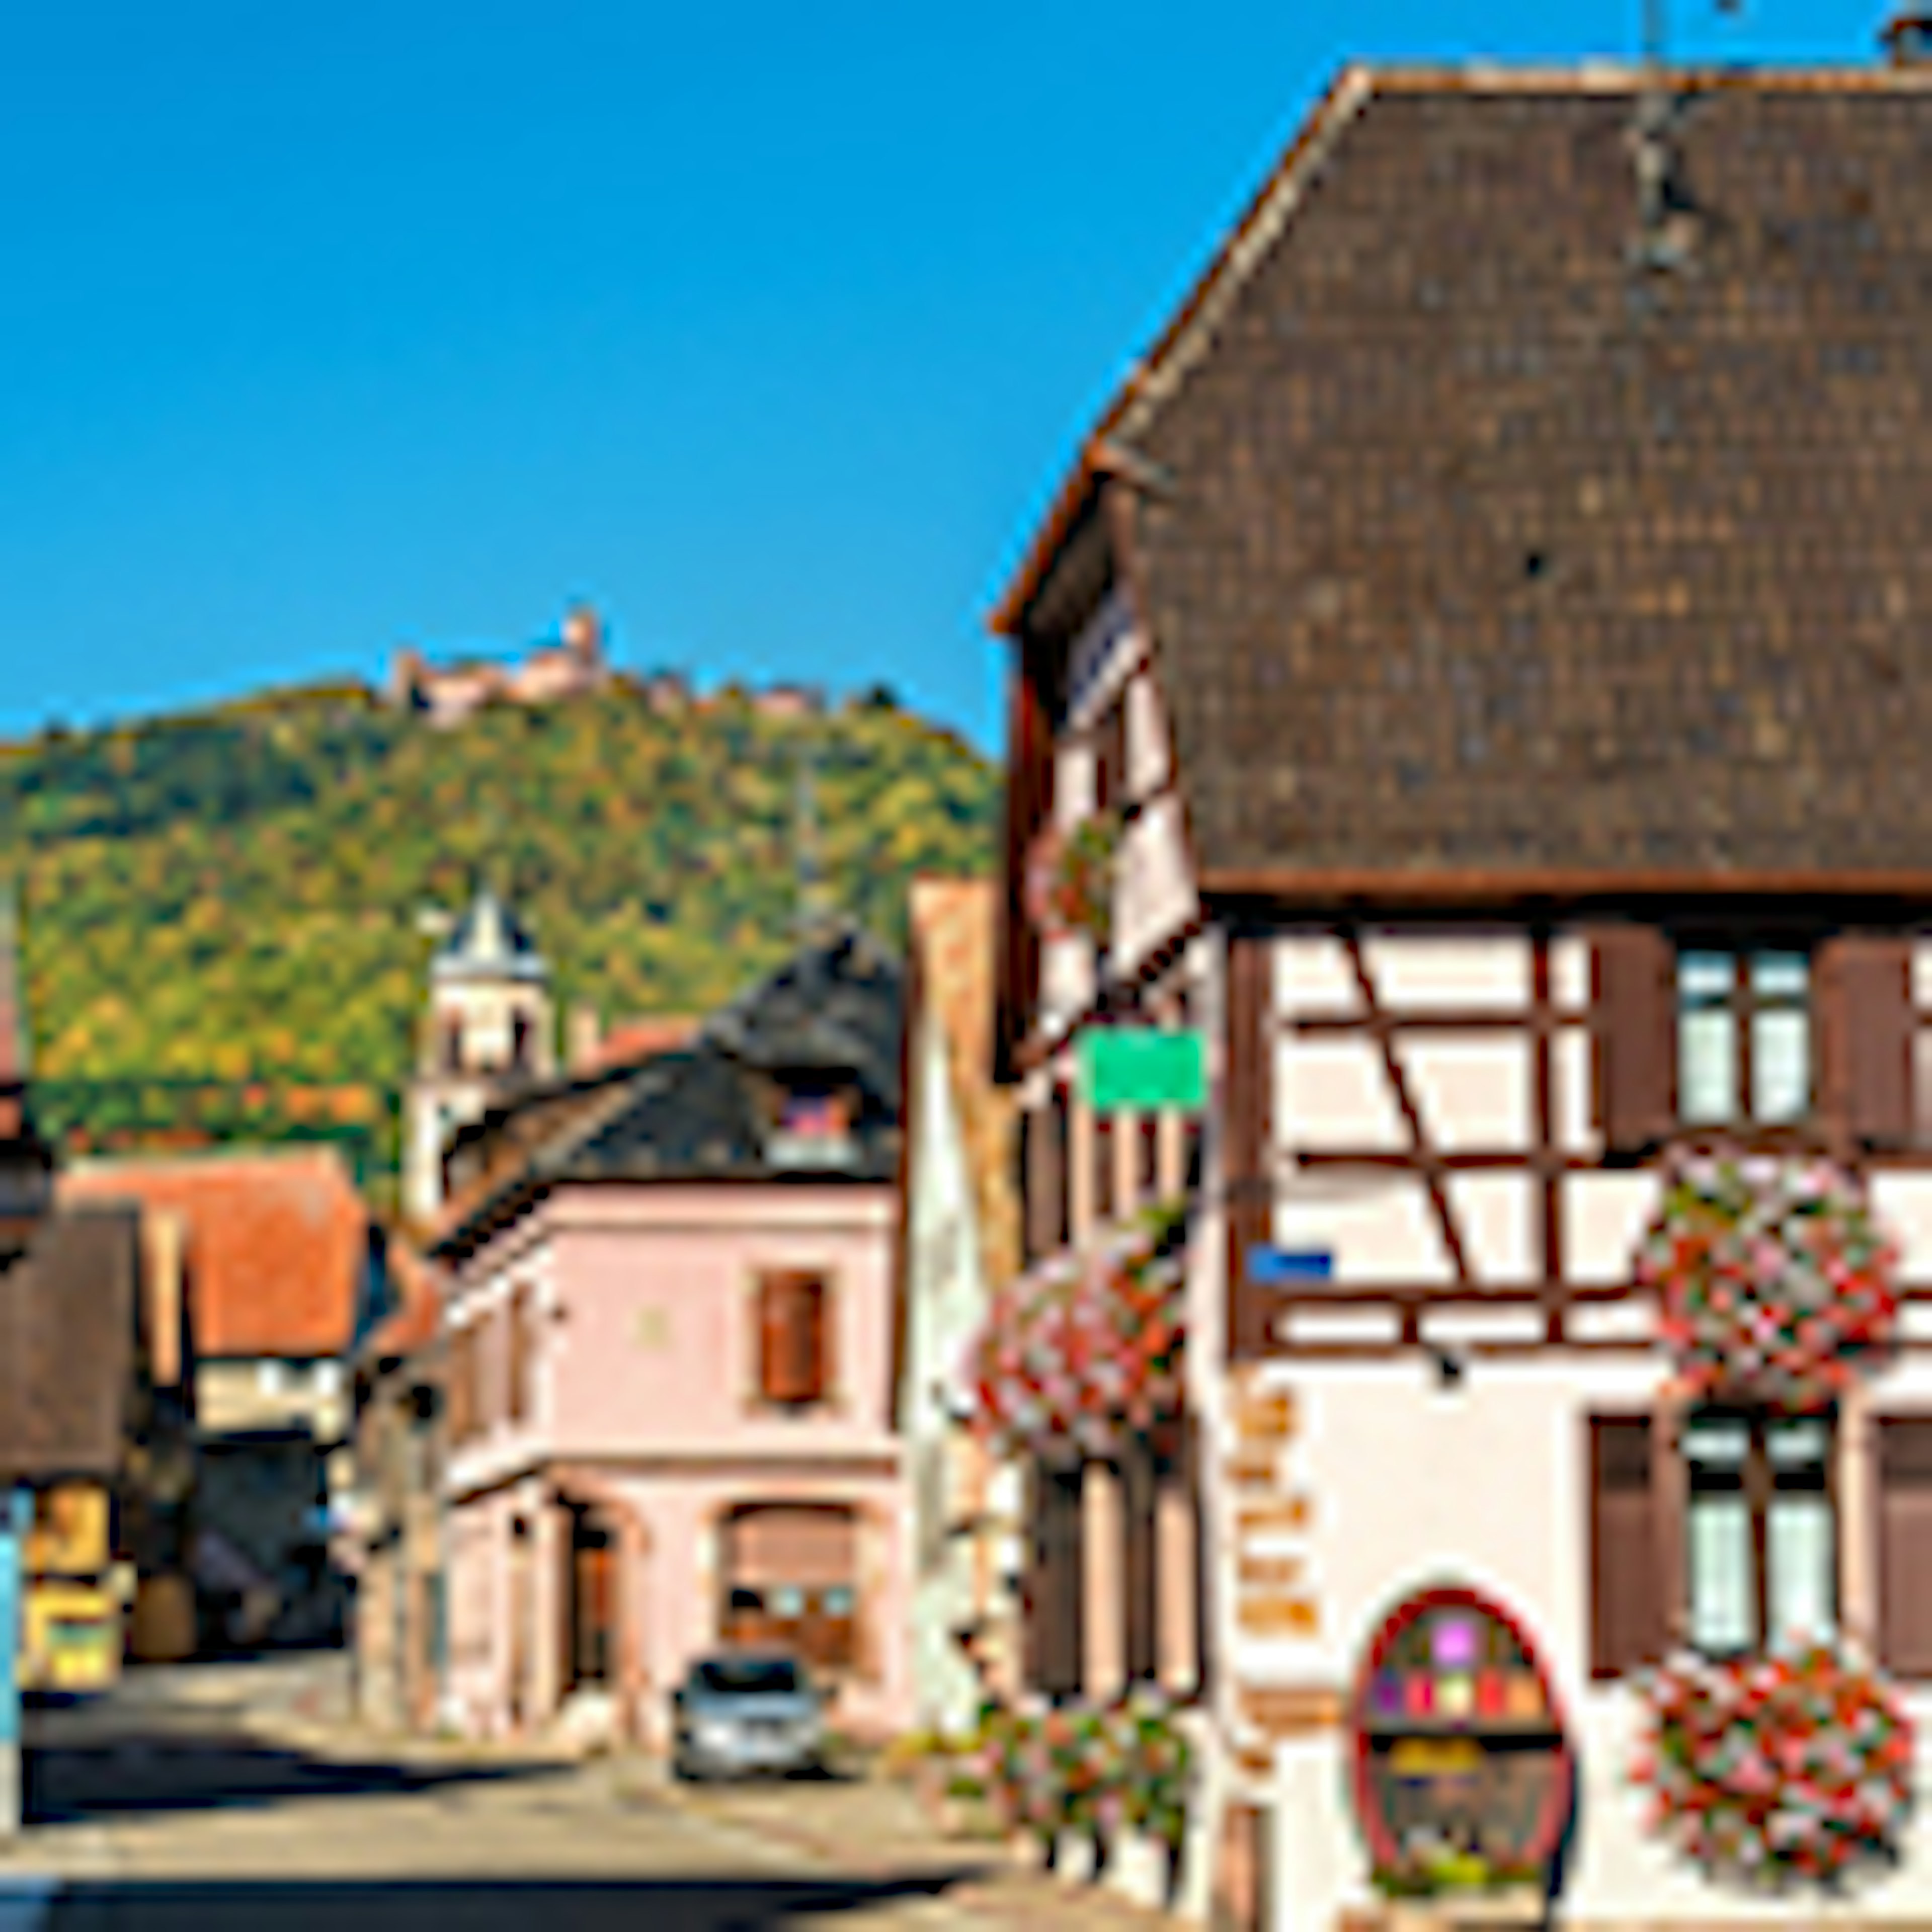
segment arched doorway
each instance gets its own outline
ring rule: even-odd
[[[835,1676],[853,1671],[860,1662],[856,1519],[849,1506],[772,1503],[749,1504],[733,1510],[724,1523],[721,1568],[720,1634],[726,1643],[791,1651],[814,1670]]]

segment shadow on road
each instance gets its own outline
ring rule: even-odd
[[[125,1814],[244,1808],[305,1800],[426,1793],[470,1785],[561,1778],[568,1768],[552,1762],[494,1761],[484,1764],[411,1765],[316,1756],[236,1733],[212,1733],[49,1746],[26,1754],[25,1810],[28,1824],[42,1826],[102,1822]]]
[[[966,1870],[873,1880],[662,1879],[574,1882],[504,1880],[487,1882],[200,1883],[183,1882],[80,1885],[64,1893],[52,1910],[47,1932],[250,1932],[269,1926],[280,1932],[504,1932],[530,1926],[552,1932],[773,1932],[824,1915],[853,1914],[856,1924],[902,1901],[938,1897],[980,1873]]]

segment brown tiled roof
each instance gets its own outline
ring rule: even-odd
[[[133,1370],[139,1233],[138,1214],[106,1205],[51,1215],[39,1228],[25,1256],[0,1273],[0,1471],[17,1476],[110,1474],[118,1466]]]
[[[1795,877],[1932,880],[1932,71],[1676,75],[1672,193],[1662,234],[1675,266],[1641,262],[1631,74],[1353,73],[1335,88],[1180,320],[1109,412],[1064,501],[1075,506],[1106,464],[1134,478],[1133,563],[1174,735],[1192,846],[1207,884],[1346,878]],[[1018,626],[1058,541],[1052,524],[1001,614]]]
[[[80,1162],[59,1179],[58,1198],[66,1201],[125,1199],[179,1211],[187,1223],[187,1260],[196,1348],[201,1358],[322,1358],[340,1354],[350,1340],[367,1253],[368,1215],[344,1162],[332,1150],[302,1148],[172,1159]]]

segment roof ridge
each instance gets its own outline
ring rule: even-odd
[[[1377,95],[1558,93],[1583,97],[1640,92],[1659,77],[1675,92],[1918,94],[1932,92],[1932,66],[1845,62],[1843,65],[1648,66],[1640,61],[1588,56],[1570,64],[1527,62],[1520,67],[1484,57],[1461,63],[1348,61],[1300,122],[1296,131],[1149,346],[1133,360],[1086,436],[987,621],[994,635],[1014,636],[1098,480],[1110,474],[1132,474],[1138,460],[1131,447],[1116,446],[1116,436],[1137,436],[1178,386],[1203,338],[1212,340],[1214,320],[1238,294],[1299,206],[1301,187],[1348,126]]]

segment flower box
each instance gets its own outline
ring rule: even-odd
[[[1636,1280],[1658,1295],[1660,1333],[1672,1358],[1678,1393],[1689,1398],[1743,1398],[1787,1412],[1814,1411],[1830,1404],[1860,1369],[1882,1358],[1896,1331],[1900,1298],[1894,1277],[1898,1252],[1876,1225],[1860,1184],[1828,1162],[1748,1157],[1723,1151],[1677,1155],[1667,1172],[1663,1208],[1636,1255]]]
[[[1059,1254],[1032,1275],[997,1294],[966,1366],[976,1395],[973,1426],[998,1456],[1073,1452],[1100,1457],[1114,1453],[1128,1434],[1151,1435],[1180,1411],[1184,1372],[1184,1265],[1166,1247],[1179,1211],[1169,1208],[1146,1215],[1082,1255]]]
[[[1105,946],[1110,936],[1114,873],[1121,826],[1118,815],[1109,811],[1088,817],[1070,833],[1050,825],[1036,838],[1028,854],[1024,880],[1024,902],[1030,919],[1050,938],[1084,933]]]
[[[1806,1884],[1835,1888],[1864,1867],[1887,1865],[1897,1855],[1912,1799],[1912,1726],[1893,1688],[1879,1676],[1820,1644],[1788,1658],[1677,1660],[1652,1674],[1646,1687],[1651,1722],[1632,1777],[1652,1792],[1652,1823],[1709,1875],[1772,1891]]]

